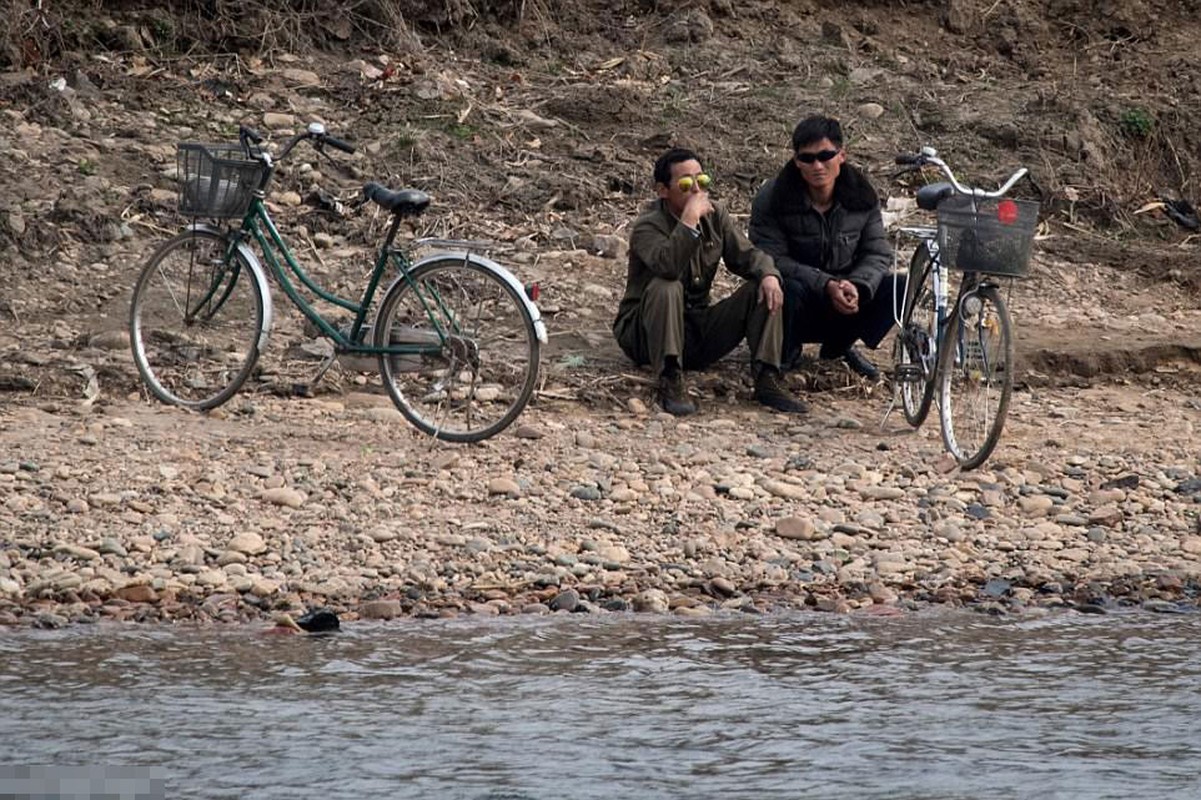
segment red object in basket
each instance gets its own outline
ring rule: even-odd
[[[1011,225],[1018,221],[1018,206],[1012,199],[1003,199],[998,203],[996,212],[998,220],[1004,225]]]

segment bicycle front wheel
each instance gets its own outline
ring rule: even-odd
[[[913,427],[919,427],[928,415],[934,394],[936,361],[935,338],[935,301],[932,277],[934,262],[926,243],[922,242],[914,251],[908,273],[900,328],[894,341],[895,376],[906,421]]]
[[[1011,320],[1000,294],[994,286],[976,286],[961,293],[941,344],[940,365],[940,419],[944,444],[963,469],[972,469],[982,464],[994,450],[1003,428],[1012,392],[1014,351]]]
[[[538,371],[540,344],[531,315],[517,289],[487,266],[458,256],[423,263],[391,287],[381,304],[374,333],[376,347],[395,347],[412,353],[382,355],[379,363],[384,385],[401,413],[417,428],[443,441],[476,442],[499,433],[517,418],[533,393]]]
[[[161,401],[197,411],[217,407],[235,394],[251,373],[258,358],[265,302],[252,270],[227,238],[213,231],[187,230],[163,244],[142,270],[133,294],[130,317],[130,335],[134,361],[146,386]]]

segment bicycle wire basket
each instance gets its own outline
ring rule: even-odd
[[[178,187],[178,205],[180,213],[189,216],[207,218],[240,218],[244,216],[262,182],[266,166],[262,161],[250,159],[239,144],[215,144],[181,143],[177,146]]]
[[[1006,198],[985,199],[957,194],[944,199],[938,206],[938,240],[943,262],[955,270],[1011,276],[1024,276],[1028,271],[1033,241],[1038,219],[1040,205],[1037,201],[1017,200]]]

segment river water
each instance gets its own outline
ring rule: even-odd
[[[250,630],[98,627],[0,633],[0,763],[131,769],[163,780],[167,798],[468,798],[475,800],[722,797],[737,798],[1062,798],[1201,797],[1201,614],[1057,614],[1034,619],[996,618],[964,612],[934,611],[896,617],[803,614],[719,617],[700,621],[628,615],[356,623],[331,637],[271,636]]]

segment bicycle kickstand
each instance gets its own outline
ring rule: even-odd
[[[899,394],[899,388],[894,387],[891,400],[880,422],[880,429],[883,431],[892,412],[896,408]]]
[[[308,383],[299,383],[293,384],[292,391],[293,395],[304,397],[313,397],[315,388],[330,368],[337,360],[339,354],[336,350],[325,356],[314,377]]]

